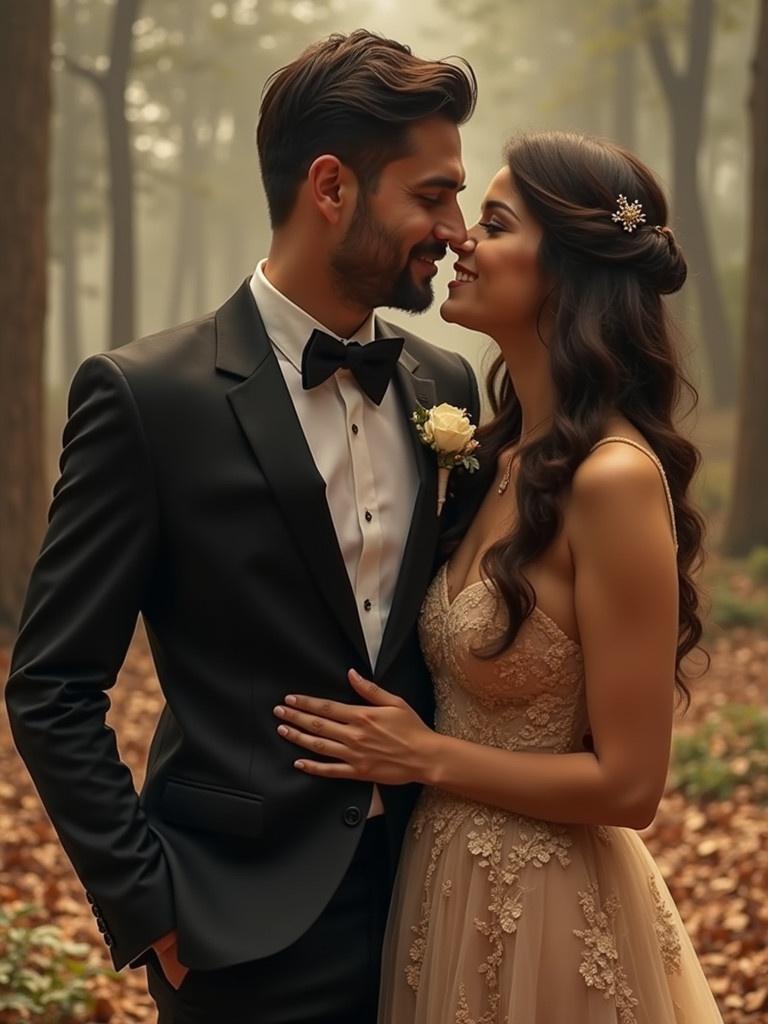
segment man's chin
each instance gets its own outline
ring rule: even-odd
[[[416,314],[425,312],[432,304],[434,300],[434,295],[431,284],[419,286],[412,285],[407,289],[395,289],[388,300],[383,305],[392,308]]]

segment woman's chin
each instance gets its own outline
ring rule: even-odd
[[[459,300],[450,295],[444,301],[440,308],[440,316],[445,322],[454,323],[465,328],[475,329],[470,310],[462,307],[464,304]]]

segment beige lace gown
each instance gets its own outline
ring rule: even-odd
[[[385,940],[379,1024],[721,1024],[721,1018],[690,941],[662,877],[638,833],[627,828],[563,825],[530,819],[432,789],[425,789],[414,813],[404,847]],[[492,662],[475,659],[470,650],[494,636],[500,628],[495,599],[482,580],[470,585],[450,602],[444,565],[426,595],[419,622],[421,642],[436,685],[437,731],[467,740],[516,751],[564,753],[580,750],[588,725],[581,649],[539,608],[524,622],[513,646]]]

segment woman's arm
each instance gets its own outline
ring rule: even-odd
[[[376,706],[360,708],[298,696],[288,708],[276,709],[287,724],[286,738],[307,749],[338,758],[338,764],[300,760],[302,770],[325,776],[365,778],[385,784],[417,781],[517,813],[551,821],[643,827],[651,821],[664,788],[668,764],[673,709],[678,617],[677,570],[669,516],[659,472],[645,455],[625,446],[613,445],[598,450],[576,471],[565,524],[575,566],[575,600],[585,667],[587,700],[595,752],[552,754],[507,751],[434,733],[398,698],[351,674],[354,687]]]

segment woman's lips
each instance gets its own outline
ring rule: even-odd
[[[474,283],[477,279],[478,275],[457,263],[454,268],[457,277],[448,283],[449,290],[466,284]]]

